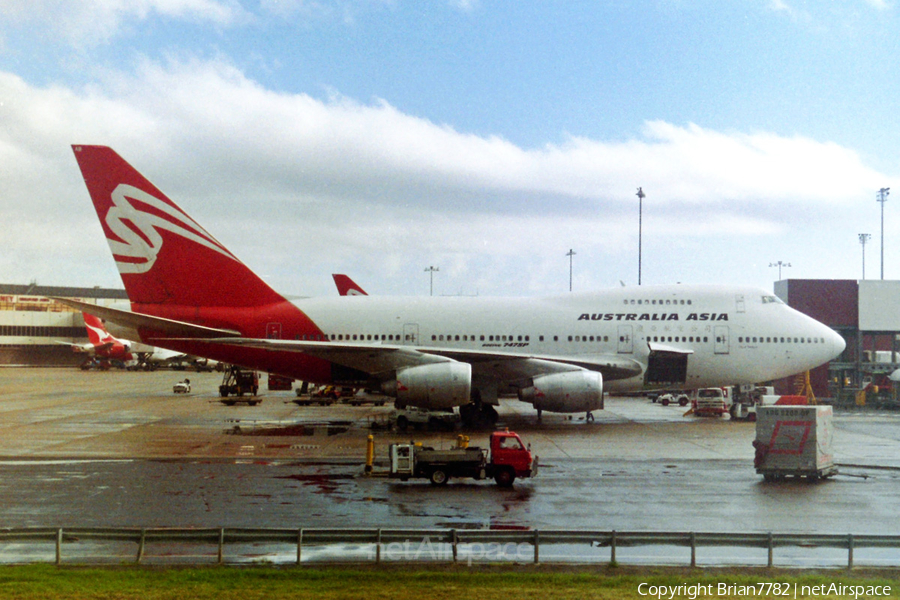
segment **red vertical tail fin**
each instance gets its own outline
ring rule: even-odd
[[[344,274],[332,274],[333,278],[340,296],[357,295],[367,295],[367,293],[355,282],[348,276]]]
[[[93,315],[86,313],[82,313],[88,336],[89,342],[95,346],[98,346],[106,343],[110,341],[112,337],[106,329],[101,319]]]
[[[132,303],[144,305],[178,305],[186,307],[253,307],[285,301],[280,296],[171,200],[110,148],[101,146],[74,145],[74,152],[129,297]]]

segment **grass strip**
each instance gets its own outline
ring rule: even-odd
[[[397,566],[385,567],[217,567],[195,568],[132,567],[84,568],[37,565],[0,567],[0,598],[20,600],[45,599],[137,599],[222,600],[263,598],[267,600],[314,598],[318,600],[353,598],[406,600],[475,598],[479,600],[574,599],[645,599],[658,596],[653,587],[676,592],[674,598],[734,598],[759,597],[840,598],[857,597],[881,597],[900,598],[900,570],[800,572],[747,569],[709,569],[697,570],[669,568],[521,566],[511,565],[468,567]],[[886,587],[890,588],[889,595],[864,592]],[[776,590],[771,583],[783,586]]]

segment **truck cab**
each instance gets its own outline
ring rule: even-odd
[[[495,479],[499,485],[511,485],[516,477],[531,477],[535,466],[533,455],[523,442],[518,434],[512,432],[498,431],[492,433],[490,440],[490,448],[491,462]]]

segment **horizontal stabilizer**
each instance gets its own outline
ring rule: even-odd
[[[137,313],[60,297],[49,297],[53,300],[120,325],[136,329],[143,328],[165,333],[172,336],[203,338],[240,337],[239,331],[212,328],[174,320]]]

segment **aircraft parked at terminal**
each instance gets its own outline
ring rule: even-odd
[[[344,274],[332,274],[333,278],[339,293],[342,296],[350,296],[359,295],[364,296],[368,295],[361,287],[348,276]]]
[[[151,369],[163,364],[180,363],[187,358],[186,354],[125,339],[117,338],[109,333],[101,319],[84,311],[83,317],[89,340],[88,344],[70,344],[74,352],[87,354],[89,361],[96,360],[108,367],[108,361],[119,361],[129,367],[144,367]]]
[[[587,412],[602,408],[604,390],[618,392],[652,389],[687,389],[769,381],[802,372],[836,358],[846,346],[841,335],[789,307],[769,292],[751,287],[667,285],[624,288],[539,298],[442,297],[403,298],[376,296],[305,298],[289,301],[272,289],[170,199],[107,146],[72,146],[131,303],[131,312],[96,306],[97,315],[138,329],[143,341],[187,353],[314,383],[375,387],[395,397],[397,404],[434,408],[458,407],[466,421],[495,420],[498,395],[511,392],[540,411]],[[58,299],[68,305],[81,306],[77,301]]]
[[[59,341],[57,343],[71,346],[73,352],[86,355],[89,362],[94,359],[105,361],[118,361],[125,362],[135,360],[131,350],[131,341],[121,340],[109,334],[99,318],[84,312],[83,317],[89,342],[85,344],[75,344]]]

